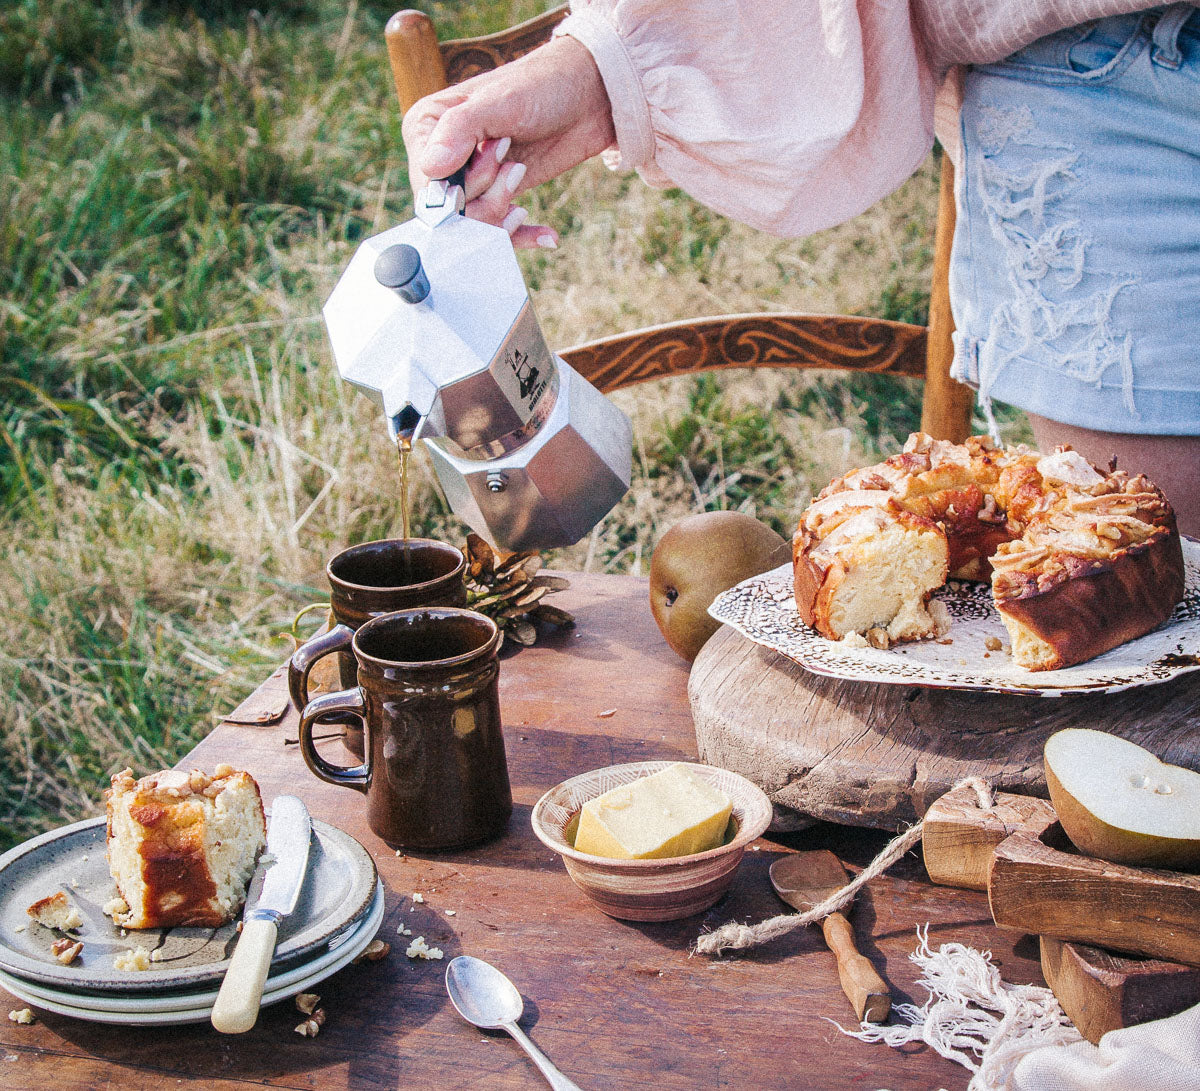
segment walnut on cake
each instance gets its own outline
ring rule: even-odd
[[[213,774],[167,770],[135,780],[130,769],[114,775],[107,793],[107,860],[120,895],[106,905],[117,925],[133,929],[186,925],[218,926],[234,918],[244,903],[248,884],[265,843],[265,822],[260,793],[251,774],[221,764]]]
[[[948,577],[991,581],[997,610],[1009,633],[1014,661],[1031,671],[1058,669],[1090,658],[1153,629],[1168,618],[1184,592],[1182,549],[1171,506],[1163,494],[1143,476],[1117,471],[1103,473],[1066,446],[1046,456],[1023,446],[1000,448],[981,436],[957,445],[918,433],[910,436],[901,454],[833,481],[802,515],[793,544],[796,601],[801,618],[828,638],[876,645],[943,635],[947,623],[930,596]]]

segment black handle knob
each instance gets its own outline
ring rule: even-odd
[[[398,292],[405,301],[414,304],[423,301],[430,293],[430,284],[423,270],[420,255],[412,245],[402,243],[392,245],[380,253],[374,265],[374,275],[379,283]]]

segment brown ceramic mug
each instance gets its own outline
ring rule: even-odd
[[[289,692],[298,713],[309,703],[309,675],[316,662],[330,654],[337,653],[340,688],[349,689],[356,685],[356,662],[349,648],[355,632],[366,622],[385,613],[419,607],[445,606],[464,607],[468,601],[463,575],[466,562],[460,549],[430,538],[375,540],[350,547],[336,554],[325,567],[331,590],[330,606],[335,623],[329,630],[310,639],[293,654],[289,663]],[[339,717],[331,721],[345,725],[344,744],[355,757],[364,757],[362,730],[352,718]]]
[[[497,652],[502,636],[492,619],[465,609],[440,607],[389,613],[365,623],[352,638],[352,651],[357,664],[357,687],[313,698],[301,713],[299,736],[303,758],[318,778],[366,793],[368,825],[389,845],[418,850],[449,850],[480,843],[502,833],[513,809],[499,709]],[[359,717],[365,734],[365,763],[352,769],[332,765],[317,752],[313,739],[313,725],[335,712]]]

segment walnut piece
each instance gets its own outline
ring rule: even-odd
[[[311,1015],[317,1007],[320,999],[318,994],[314,993],[299,993],[294,999],[297,1009],[302,1013],[306,1015]]]
[[[318,1007],[310,1014],[309,1018],[295,1027],[294,1032],[304,1037],[316,1037],[326,1019],[324,1009]]]
[[[354,958],[354,963],[358,964],[365,961],[378,961],[387,957],[390,953],[391,947],[389,943],[377,938],[371,941],[362,953]]]
[[[82,941],[74,940],[64,936],[52,944],[51,950],[58,962],[63,965],[69,965],[78,957],[84,946]]]

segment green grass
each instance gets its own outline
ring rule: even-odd
[[[141,773],[176,760],[282,658],[293,614],[323,594],[321,564],[343,544],[398,532],[396,464],[373,407],[336,378],[318,310],[359,240],[410,215],[400,124],[381,38],[390,3],[290,0],[254,9],[236,0],[81,5],[62,0],[19,0],[0,11],[0,482],[8,560],[0,588],[0,849],[49,826],[93,812],[110,774],[128,764]],[[521,257],[548,340],[560,346],[685,315],[764,309],[858,312],[919,321],[925,313],[935,180],[931,167],[863,218],[810,240],[778,241],[719,218],[677,191],[658,192],[591,164],[531,195],[532,216],[563,233],[561,250]],[[834,473],[894,449],[919,418],[919,388],[892,379],[766,373],[678,380],[617,396],[636,421],[635,485],[589,540],[550,559],[565,568],[644,572],[654,541],[681,514],[710,507],[752,511],[785,533],[805,503]],[[448,36],[485,32],[536,13],[540,4],[494,2],[427,6]],[[421,533],[462,540],[425,463],[417,462],[413,525]]]

